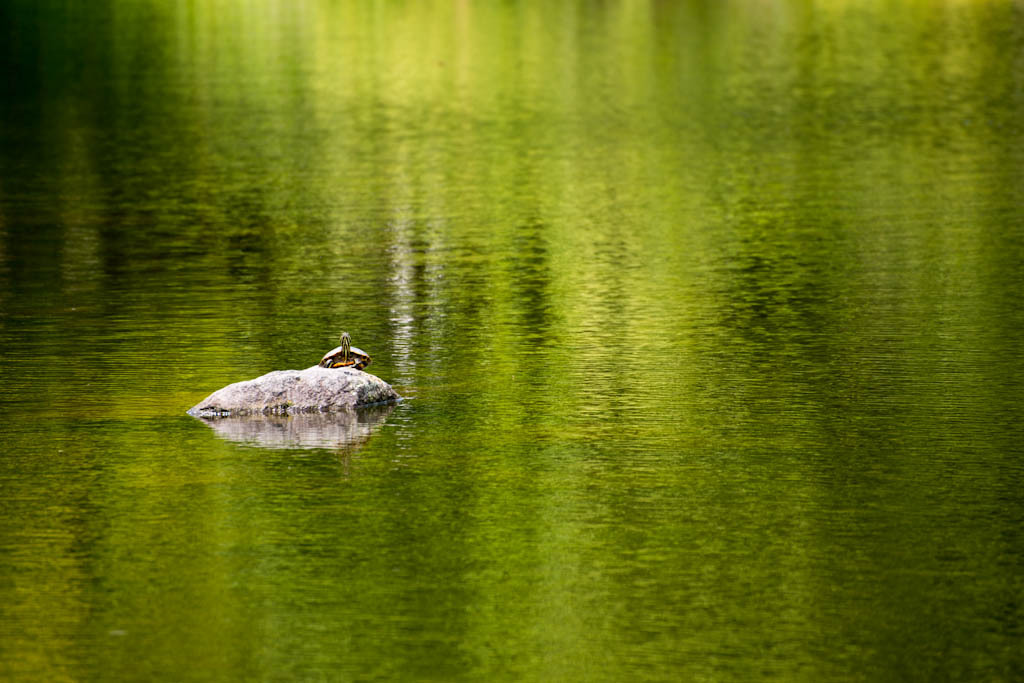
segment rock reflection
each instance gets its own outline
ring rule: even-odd
[[[394,409],[393,404],[360,408],[352,412],[299,414],[290,416],[256,416],[201,419],[221,437],[227,440],[263,448],[284,449],[312,449],[316,448],[339,449],[350,452],[361,448],[383,424]]]

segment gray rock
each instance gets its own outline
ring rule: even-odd
[[[205,418],[253,415],[286,415],[319,412],[332,412],[351,411],[356,407],[396,402],[401,398],[388,383],[369,373],[349,368],[330,369],[314,366],[304,370],[290,370],[270,372],[258,378],[229,385],[215,392],[186,412],[191,415]]]

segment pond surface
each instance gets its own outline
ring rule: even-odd
[[[0,680],[805,680],[1021,680],[1024,667],[1024,7],[1010,2],[383,2],[15,2],[0,12],[0,113]],[[271,371],[313,366],[344,329],[375,358],[369,369],[408,399],[349,419],[204,424],[184,411],[218,387]]]

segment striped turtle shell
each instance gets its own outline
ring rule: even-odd
[[[351,346],[351,339],[346,331],[341,337],[341,345],[326,353],[319,363],[319,367],[331,368],[350,367],[361,370],[369,365],[372,361],[371,357],[364,351],[356,347]]]

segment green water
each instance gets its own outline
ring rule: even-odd
[[[0,10],[0,409],[0,679],[13,680],[1012,681],[1024,675],[1024,6],[1010,2],[304,2],[14,2]],[[310,367],[345,328],[375,358],[370,368],[408,400],[347,419],[204,423],[183,412],[218,387],[277,369]]]

